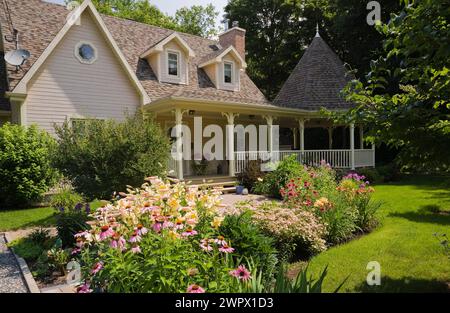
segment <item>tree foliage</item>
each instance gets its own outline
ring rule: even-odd
[[[114,16],[156,26],[192,34],[205,37],[211,37],[217,33],[215,19],[218,14],[215,10],[214,6],[210,4],[206,6],[196,5],[189,8],[185,7],[177,11],[174,17],[164,13],[156,6],[147,0],[93,0],[93,2],[99,12],[103,14]],[[66,0],[66,2],[71,2],[71,0]]]
[[[227,19],[231,21],[239,21],[241,27],[246,29],[248,72],[256,84],[265,94],[269,99],[273,99],[296,65],[314,36],[317,22],[320,27],[320,34],[339,56],[355,70],[358,77],[364,77],[369,68],[369,60],[379,55],[381,48],[381,35],[371,26],[367,24],[366,17],[369,12],[366,7],[368,1],[356,0],[262,0],[258,1],[248,0],[231,0],[225,9]],[[398,0],[380,0],[382,9],[381,20],[387,20],[390,12],[394,12],[400,8]]]
[[[347,87],[348,99],[356,103],[357,107],[351,110],[351,117],[365,123],[371,131],[372,139],[401,149],[399,160],[402,164],[422,168],[431,168],[448,169],[450,165],[450,158],[447,153],[450,149],[450,30],[449,24],[450,16],[450,8],[447,0],[418,0],[414,1],[402,0],[404,8],[400,14],[392,16],[390,22],[376,27],[385,38],[383,44],[384,52],[381,57],[371,62],[371,70],[367,77],[367,82],[355,81]]]
[[[184,32],[201,36],[207,38],[211,38],[217,34],[217,29],[215,25],[216,19],[219,13],[217,12],[215,8],[212,4],[208,4],[208,5],[204,7],[200,5],[195,5],[189,8],[188,7],[184,7],[176,11],[174,19],[180,30]]]

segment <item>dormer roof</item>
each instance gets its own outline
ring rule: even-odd
[[[216,51],[206,56],[200,60],[199,64],[199,68],[202,68],[209,65],[222,62],[224,57],[229,54],[231,54],[239,63],[241,67],[245,69],[247,66],[246,62],[244,61],[238,52],[233,46],[229,46],[228,48],[223,48]]]
[[[172,41],[175,41],[186,53],[189,57],[195,57],[195,53],[189,46],[186,42],[178,33],[175,32],[148,48],[145,52],[140,55],[140,58],[144,58],[154,53],[159,53],[163,51],[165,45]]]

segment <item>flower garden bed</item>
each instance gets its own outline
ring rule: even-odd
[[[280,190],[281,201],[241,202],[232,207],[223,205],[220,191],[152,177],[139,188],[129,188],[126,193],[119,193],[114,201],[104,203],[86,218],[84,206],[76,205],[74,210],[61,210],[56,218],[58,237],[52,238],[40,231],[23,240],[22,245],[35,247],[26,251],[36,254],[28,258],[31,269],[41,283],[41,287],[61,283],[67,274],[67,264],[71,261],[77,261],[81,267],[81,281],[77,289],[79,293],[96,292],[169,292],[173,293],[234,292],[319,292],[327,271],[325,267],[315,278],[311,278],[304,269],[294,276],[288,274],[288,263],[297,260],[305,260],[335,244],[344,242],[371,229],[375,224],[373,215],[378,206],[371,199],[372,189],[362,176],[350,174],[337,181],[334,171],[326,163],[313,169],[296,164],[295,177],[284,178],[286,182]],[[267,182],[264,176],[259,183]],[[280,175],[276,171],[268,175]]]

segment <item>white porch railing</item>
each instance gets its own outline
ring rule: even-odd
[[[352,151],[347,149],[343,150],[315,150],[295,151],[274,151],[274,160],[282,160],[288,156],[292,155],[296,155],[297,160],[302,163],[307,165],[314,166],[319,165],[323,160],[330,164],[334,168],[352,168]],[[257,160],[258,158],[264,160],[269,160],[269,152],[265,151],[247,151],[243,152],[235,152],[235,173],[241,173],[246,167],[250,159],[251,160]],[[355,167],[371,167],[375,166],[375,151],[371,149],[365,149],[363,150],[354,150],[355,154],[354,161]]]
[[[355,167],[374,167],[375,165],[375,150],[369,149],[361,149],[359,150],[355,150]]]
[[[168,176],[174,177],[178,177],[177,172],[177,161],[173,158],[172,154],[169,154],[168,167]]]

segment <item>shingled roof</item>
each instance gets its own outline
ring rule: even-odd
[[[307,49],[286,82],[273,102],[276,106],[302,109],[307,110],[316,111],[322,108],[331,109],[347,109],[352,107],[352,103],[347,102],[340,94],[345,85],[353,78],[351,74],[347,74],[343,63],[336,54],[317,33],[311,44]]]
[[[241,71],[241,86],[240,91],[234,91],[218,90],[203,70],[198,68],[199,62],[217,51],[216,42],[201,37],[183,33],[178,33],[182,39],[186,42],[195,53],[195,58],[190,60],[189,77],[189,85],[180,85],[158,82],[156,77],[148,62],[139,58],[142,53],[173,33],[174,31],[128,20],[102,15],[102,19],[131,67],[135,72],[140,82],[152,101],[173,96],[183,96],[195,99],[207,99],[216,101],[259,104],[268,104],[266,98],[251,80],[246,73]],[[60,30],[64,26],[68,12],[64,6],[49,3],[38,0],[8,0],[12,21],[20,36],[20,47],[31,51],[31,58],[22,66],[23,70],[16,72],[14,67],[7,65],[10,92],[16,86]],[[4,7],[0,1],[0,21],[2,34],[10,36],[11,32],[6,16]],[[3,41],[5,52],[15,49],[14,43]]]

